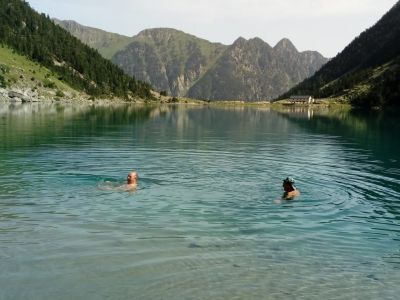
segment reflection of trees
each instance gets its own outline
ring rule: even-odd
[[[338,135],[354,142],[364,149],[368,149],[379,155],[383,158],[394,154],[398,155],[400,152],[393,152],[392,149],[399,146],[399,140],[393,138],[393,134],[396,134],[400,128],[400,123],[398,122],[399,116],[395,113],[380,111],[351,111],[345,108],[344,109],[338,108],[334,109],[330,108],[319,109],[313,109],[312,117],[309,119],[309,113],[306,109],[300,110],[292,110],[288,109],[279,111],[281,115],[286,117],[291,121],[302,127],[317,133],[325,134]]]
[[[383,181],[374,183],[383,185],[388,191],[381,191],[383,195],[389,191],[393,193],[387,197],[380,196],[379,201],[384,209],[398,220],[400,220],[400,210],[395,196],[400,194],[400,150],[400,141],[398,137],[400,126],[398,113],[383,111],[351,111],[337,109],[339,110],[315,110],[312,118],[308,119],[306,113],[293,112],[289,110],[279,112],[291,122],[307,130],[308,132],[332,136],[341,136],[339,141],[344,148],[368,150],[372,153],[371,157],[374,161],[379,162],[379,169],[370,171],[376,175]],[[364,195],[368,200],[375,201],[377,196],[372,190]]]
[[[0,129],[0,134],[2,142],[0,148],[9,150],[15,147],[26,146],[33,146],[50,143],[57,137],[68,132],[69,135],[79,137],[106,134],[112,127],[112,125],[131,125],[144,122],[151,117],[151,113],[155,108],[151,106],[143,106],[124,104],[75,104],[35,103],[9,103],[0,103],[0,119],[4,125]]]

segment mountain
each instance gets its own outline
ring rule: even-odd
[[[161,91],[165,91],[174,96],[184,96],[193,83],[200,79],[204,74],[211,67],[226,48],[224,45],[217,43],[211,43],[207,41],[174,29],[162,28],[164,29],[150,29],[140,32],[137,36],[133,37],[133,42],[113,56],[112,61],[127,73],[143,81],[151,82],[155,88]]]
[[[198,81],[189,89],[188,96],[193,98],[227,100],[230,99],[256,101],[270,99],[279,95],[293,86],[297,83],[310,76],[328,60],[318,53],[309,51],[299,53],[292,43],[287,39],[283,39],[273,48],[259,38],[247,40],[243,38],[239,38],[232,45],[228,47],[210,70]]]
[[[277,96],[311,75],[328,60],[318,53],[310,51],[299,53],[290,41],[285,39],[280,42],[273,48],[258,38],[247,40],[240,38],[230,46],[210,42],[174,29],[159,28],[144,30],[134,37],[134,41],[112,57],[112,61],[127,73],[141,80],[149,82],[158,90],[164,90],[175,96],[186,96],[199,99],[216,100],[245,100],[249,101],[270,99]]]
[[[211,42],[174,29],[164,28],[157,28],[144,30],[134,37],[129,38],[83,26],[71,21],[59,21],[55,21],[87,44],[99,50],[104,56],[109,57],[104,53],[115,53],[110,59],[128,74],[140,80],[151,83],[157,91],[165,91],[172,96],[187,96],[195,98],[214,100],[261,100],[273,98],[286,91],[315,72],[329,60],[317,52],[312,51],[298,52],[294,45],[287,39],[283,39],[273,48],[259,38],[248,40],[240,38],[229,46]],[[111,41],[119,41],[119,45]]]
[[[103,57],[95,50],[84,44],[65,30],[53,23],[48,17],[33,10],[27,2],[18,0],[0,0],[0,43],[11,48],[16,52],[37,63],[47,68],[56,75],[58,79],[77,90],[96,96],[140,97],[151,98],[150,85],[136,80],[128,76],[120,69]],[[54,82],[48,85],[54,87]]]
[[[376,24],[362,33],[341,52],[324,66],[310,78],[304,81],[279,98],[285,98],[294,94],[311,94],[317,97],[341,97],[349,101],[354,105],[371,107],[378,106],[400,105],[400,2],[397,2]]]
[[[126,46],[133,41],[132,38],[114,33],[107,32],[99,29],[90,27],[84,26],[74,21],[68,20],[60,20],[53,18],[53,22],[66,30],[87,45],[98,50],[101,55],[107,59],[111,59],[114,54]]]

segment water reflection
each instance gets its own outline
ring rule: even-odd
[[[157,108],[150,106],[144,106],[121,104],[65,104],[43,103],[29,103],[17,104],[4,102],[0,104],[0,132],[2,141],[1,148],[10,150],[16,147],[44,145],[54,143],[56,137],[65,135],[78,137],[89,136],[95,136],[99,134],[104,134],[115,129],[111,126],[115,124],[122,125],[133,125],[144,122],[150,118],[152,113]],[[59,138],[56,142],[60,142]]]
[[[400,148],[400,140],[395,137],[400,127],[397,114],[392,112],[375,111],[369,112],[347,110],[339,107],[335,108],[315,109],[312,118],[308,119],[308,112],[304,109],[289,109],[281,110],[280,114],[295,124],[305,129],[309,132],[326,136],[341,136],[340,142],[344,148],[348,148],[348,151],[357,153],[357,157],[340,156],[340,158],[348,161],[349,165],[353,164],[354,176],[349,180],[350,173],[346,177],[346,188],[352,187],[353,193],[362,193],[367,200],[378,204],[385,210],[376,209],[374,213],[390,220],[400,220],[400,204],[398,200],[400,196],[400,151],[393,151]]]
[[[305,299],[318,299],[317,295],[369,298],[379,295],[389,298],[398,293],[399,237],[399,188],[398,141],[391,138],[385,123],[391,123],[390,116],[379,117],[338,110],[285,109],[277,112],[269,108],[189,106],[79,105],[1,106],[0,134],[2,141],[0,148],[0,251],[2,266],[0,298],[58,298],[54,288],[71,291],[65,298],[95,299],[100,296],[148,299],[196,299],[263,298],[267,294],[282,299],[282,290]],[[139,185],[135,194],[98,190],[98,184],[122,182],[132,168],[139,170]],[[276,205],[273,201],[282,194],[281,180],[289,175],[294,176],[301,191],[300,200]]]
[[[343,137],[345,142],[352,143],[352,145],[369,151],[373,151],[382,161],[393,163],[400,162],[400,152],[391,150],[400,146],[400,140],[395,138],[400,127],[398,120],[400,116],[394,112],[374,111],[353,111],[343,107],[331,108],[328,107],[312,109],[312,118],[309,118],[310,113],[305,108],[301,109],[287,109],[278,111],[281,115],[286,117],[293,123],[315,133],[320,134]]]

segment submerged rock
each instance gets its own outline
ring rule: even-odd
[[[372,279],[376,281],[380,281],[379,280],[374,274],[370,274],[370,275],[365,276],[370,279]]]
[[[196,243],[190,243],[188,247],[191,248],[202,248],[204,247]]]

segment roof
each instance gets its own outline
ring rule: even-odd
[[[312,96],[308,95],[298,95],[294,96],[291,96],[290,99],[309,99],[311,97],[312,99]]]

